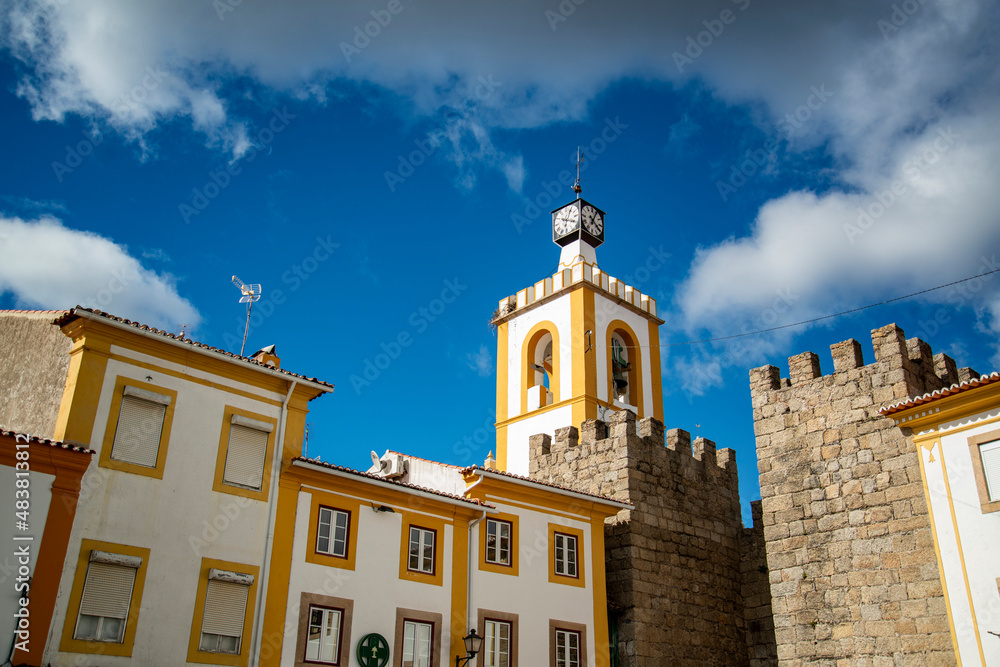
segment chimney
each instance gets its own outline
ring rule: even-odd
[[[280,359],[276,353],[276,348],[273,344],[266,347],[262,348],[252,355],[251,359],[259,363],[275,368],[280,368]]]

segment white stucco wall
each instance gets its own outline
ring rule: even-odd
[[[595,665],[593,574],[592,547],[589,523],[495,502],[501,512],[518,516],[518,530],[516,540],[518,559],[518,577],[478,569],[480,544],[477,538],[473,551],[473,581],[472,608],[476,619],[479,608],[518,615],[518,663],[524,665],[548,665],[549,645],[549,619],[587,625],[587,663]],[[578,587],[549,582],[549,522],[584,531],[584,543],[579,549],[583,558],[585,587]]]
[[[553,436],[556,429],[572,425],[572,405],[568,405],[546,411],[519,421],[509,424],[507,428],[507,471],[518,475],[527,476],[529,471],[529,440],[530,436],[543,433]]]
[[[312,494],[307,489],[299,492],[297,508],[285,628],[298,628],[300,595],[304,592],[346,598],[354,602],[349,665],[357,665],[354,651],[358,640],[368,633],[379,633],[389,642],[390,651],[394,651],[395,611],[397,607],[441,614],[447,627],[451,612],[452,546],[454,526],[447,523],[438,547],[442,549],[443,586],[399,580],[403,514],[376,512],[370,509],[370,500],[362,498],[357,518],[357,552],[354,571],[305,562],[309,541],[309,525]],[[285,634],[282,650],[281,665],[294,664],[297,637],[297,629]],[[450,628],[442,628],[440,666],[449,665]],[[438,521],[444,517],[429,514]],[[345,493],[345,498],[359,498]]]
[[[20,608],[18,600],[25,595],[25,591],[14,589],[24,583],[18,581],[19,569],[22,565],[16,552],[27,544],[29,552],[29,576],[33,576],[38,555],[44,546],[42,539],[51,501],[51,487],[56,476],[39,472],[29,472],[29,531],[17,530],[15,526],[16,477],[14,468],[0,465],[0,488],[2,495],[4,511],[0,513],[0,536],[4,541],[4,550],[0,565],[0,650],[5,660],[10,649],[16,622],[14,615]],[[29,628],[31,646],[44,641],[44,636],[38,628]],[[33,536],[31,541],[14,540],[15,536]],[[32,446],[37,452],[37,444]]]
[[[564,400],[569,397],[569,392],[572,386],[572,358],[570,346],[571,334],[571,310],[569,298],[557,298],[515,317],[508,321],[508,385],[507,389],[508,403],[508,418],[521,415],[521,396],[522,376],[521,359],[525,338],[535,325],[543,321],[549,321],[555,324],[559,339],[559,372],[560,394],[555,400]]]
[[[970,437],[1000,429],[1000,408],[970,418],[940,425],[941,441],[931,449],[920,448],[925,479],[929,495],[937,548],[940,554],[947,591],[947,599],[951,613],[962,665],[1000,666],[1000,638],[988,632],[1000,632],[1000,592],[998,586],[1000,569],[1000,512],[983,513],[972,465],[972,456],[968,441]],[[980,659],[981,648],[985,663]]]
[[[90,446],[98,453],[84,476],[73,531],[70,538],[45,658],[56,666],[76,664],[80,656],[58,652],[83,538],[150,549],[132,659],[101,656],[101,665],[150,664],[184,664],[197,594],[202,557],[214,558],[257,567],[262,565],[268,513],[264,502],[212,490],[226,405],[278,419],[281,407],[163,373],[112,359],[108,363]],[[162,480],[98,466],[117,376],[123,376],[178,391]],[[280,402],[285,396],[267,392],[169,362],[113,347],[114,354],[126,355],[165,368]]]

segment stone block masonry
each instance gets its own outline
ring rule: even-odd
[[[789,358],[789,377],[782,378],[777,367],[766,366],[749,371],[762,499],[761,508],[779,665],[788,666],[956,665],[916,449],[892,420],[877,413],[881,407],[979,375],[970,369],[959,369],[946,354],[933,354],[929,345],[916,338],[907,341],[901,328],[893,324],[871,332],[876,362],[864,366],[861,346],[853,339],[831,346],[834,373],[822,376],[818,355],[808,352]]]
[[[717,450],[714,442],[699,437],[692,443],[689,433],[682,430],[665,431],[662,423],[649,417],[637,423],[634,413],[624,410],[613,414],[610,424],[594,420],[584,422],[579,431],[573,427],[558,428],[553,439],[543,434],[530,438],[530,477],[541,481],[608,496],[634,504],[633,510],[624,510],[606,524],[606,567],[609,604],[619,612],[619,664],[626,667],[750,665],[750,655],[773,653],[773,633],[769,641],[766,623],[754,624],[754,647],[748,647],[750,637],[745,619],[744,590],[753,590],[756,577],[758,594],[754,603],[762,608],[770,602],[764,576],[742,553],[747,540],[742,526],[734,451],[727,449]],[[743,569],[751,570],[745,587]],[[755,607],[754,614],[770,614]]]

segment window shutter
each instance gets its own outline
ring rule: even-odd
[[[150,467],[156,467],[158,449],[166,406],[161,403],[149,401],[130,395],[123,395],[119,418],[112,447],[111,458],[117,460]]]
[[[84,589],[80,605],[80,614],[84,615],[123,619],[127,618],[136,571],[135,568],[99,562],[91,562],[88,568]]]
[[[985,444],[980,447],[985,477],[987,481],[987,485],[990,501],[996,501],[1000,500],[1000,441]]]
[[[216,580],[209,580],[208,582],[203,619],[202,632],[240,638],[242,635],[249,589],[246,585]]]
[[[231,428],[223,481],[256,489],[261,489],[268,433],[260,430],[239,425],[234,423]]]

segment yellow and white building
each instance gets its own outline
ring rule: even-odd
[[[475,664],[496,667],[547,665],[604,667],[609,664],[604,569],[604,520],[630,505],[478,467],[464,469],[388,452],[372,471],[361,472],[309,459],[296,458],[280,479],[276,543],[263,636],[261,665],[360,664],[358,650],[387,658],[392,666],[446,667],[465,654],[463,638],[472,628],[486,640]]]
[[[38,424],[54,423],[54,439],[93,450],[93,462],[83,475],[75,517],[57,574],[57,600],[47,632],[33,636],[36,645],[44,645],[44,655],[29,664],[172,665],[182,664],[247,665],[257,650],[263,597],[273,544],[274,502],[281,467],[300,454],[308,401],[334,389],[330,384],[282,370],[273,354],[248,359],[95,311],[77,307],[52,323],[71,341],[68,364],[53,364],[63,388],[56,415],[33,415]],[[24,386],[52,384],[52,377],[33,377],[31,367],[5,369],[25,377]],[[18,313],[5,313],[3,324],[16,328]],[[32,395],[26,388],[12,400]]]
[[[919,457],[924,494],[928,507],[955,652],[960,665],[1000,666],[1000,557],[1000,453],[1000,373],[994,373],[898,403],[881,411],[901,427],[910,429]],[[913,605],[925,604],[921,599],[914,599]]]

